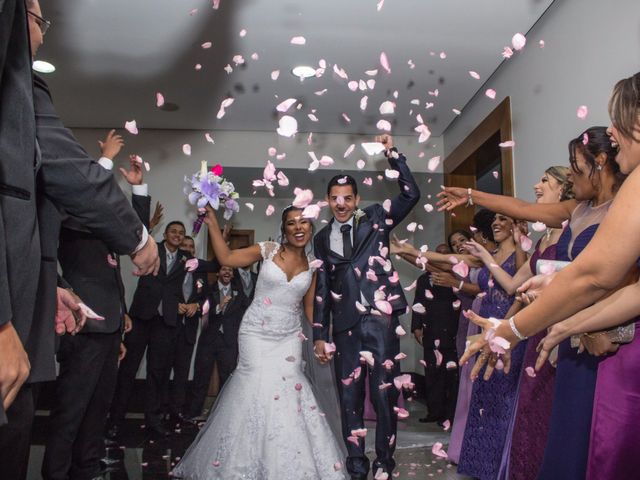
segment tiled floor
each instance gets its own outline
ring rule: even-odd
[[[160,480],[169,478],[168,473],[193,440],[198,431],[196,426],[184,426],[167,439],[157,440],[151,439],[144,429],[144,421],[140,415],[132,415],[125,424],[120,442],[108,446],[109,463],[105,476],[105,480]],[[395,458],[397,463],[396,478],[404,479],[461,479],[468,478],[456,474],[456,467],[431,454],[431,447],[435,441],[445,443],[445,451],[449,435],[436,425],[419,423],[417,419],[425,414],[425,406],[414,401],[407,406],[412,415],[406,421],[400,422]],[[37,480],[41,478],[39,473],[44,451],[43,443],[47,425],[47,412],[38,412],[30,460],[28,480]],[[373,447],[374,422],[368,422],[367,445]]]

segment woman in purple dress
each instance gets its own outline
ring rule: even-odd
[[[504,448],[500,478],[507,478],[511,480],[534,480],[541,465],[546,443],[552,404],[555,369],[547,362],[536,375],[523,368],[520,374],[517,406],[514,420]],[[499,267],[487,251],[476,246],[479,257],[494,276],[495,280],[510,294],[515,294],[516,290],[522,283],[536,274],[536,264],[539,259],[556,260],[556,245],[563,229],[553,228],[546,228],[546,233],[539,240],[531,258],[512,276]],[[534,187],[537,204],[550,204],[573,198],[573,192],[568,178],[570,171],[567,167],[555,166],[547,169],[541,179]],[[542,332],[528,340],[523,362],[523,366],[532,368],[538,356],[537,347],[544,334]]]
[[[458,357],[464,352],[467,337],[479,333],[479,328],[474,324],[462,313],[468,310],[479,312],[483,297],[477,295],[481,292],[476,280],[481,268],[471,268],[467,279],[458,279],[449,274],[450,278],[444,278],[444,274],[432,274],[433,281],[444,285],[447,281],[456,283],[458,290],[457,294],[461,302],[458,331],[456,340]],[[472,389],[472,383],[470,375],[474,362],[469,362],[460,369],[457,403],[451,435],[447,451],[449,460],[457,465],[459,461],[463,437],[466,425]],[[497,247],[494,241],[491,226],[495,213],[483,209],[474,214],[473,237],[456,231],[449,236],[449,241],[452,251],[462,255],[468,253],[464,244],[472,238],[490,251],[494,251]]]
[[[459,473],[482,479],[491,480],[496,479],[500,468],[503,449],[506,441],[516,401],[518,377],[512,374],[520,372],[526,344],[511,353],[511,375],[495,374],[486,382],[474,382],[468,416],[458,468]],[[499,247],[493,256],[493,261],[513,276],[516,271],[516,248],[513,232],[517,227],[511,218],[497,213],[492,225],[494,238]],[[478,282],[482,291],[486,294],[483,298],[480,315],[490,317],[502,317],[509,311],[514,299],[513,295],[509,295],[500,285],[495,283],[488,268],[483,267],[478,276]]]

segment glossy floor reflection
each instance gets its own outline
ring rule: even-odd
[[[174,430],[170,437],[162,439],[154,438],[146,432],[142,415],[134,414],[129,416],[123,427],[121,435],[117,442],[108,442],[104,480],[160,480],[170,478],[169,473],[196,436],[199,427],[189,424],[184,424]],[[417,420],[425,414],[424,404],[413,402],[406,405],[411,415],[408,419],[399,423],[398,446],[395,457],[397,463],[396,478],[419,478],[462,479],[467,477],[457,475],[455,466],[449,465],[445,460],[437,458],[431,453],[431,447],[435,441],[448,443],[449,434],[434,424],[422,424]],[[40,468],[44,452],[44,443],[48,420],[48,412],[40,411],[36,418],[31,454],[28,480],[40,480]],[[367,422],[368,433],[367,444],[372,448],[375,422]],[[369,457],[374,455],[369,451]]]

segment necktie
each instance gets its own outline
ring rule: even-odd
[[[171,270],[174,263],[175,257],[176,259],[176,255],[175,253],[167,252],[167,262],[166,273],[168,274]]]
[[[343,248],[343,256],[348,259],[352,257],[352,249],[351,232],[352,226],[348,224],[340,226],[340,230],[342,234]]]

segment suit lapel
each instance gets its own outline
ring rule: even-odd
[[[164,242],[160,242],[158,245],[158,252],[161,265],[161,269],[165,274],[166,275],[167,274],[166,267],[166,250],[164,244]]]
[[[362,217],[355,228],[354,242],[353,249],[353,255],[355,256],[358,248],[363,244],[365,239],[367,238],[372,230],[372,225],[370,220],[366,217]],[[354,218],[354,225],[356,225],[356,222]]]

